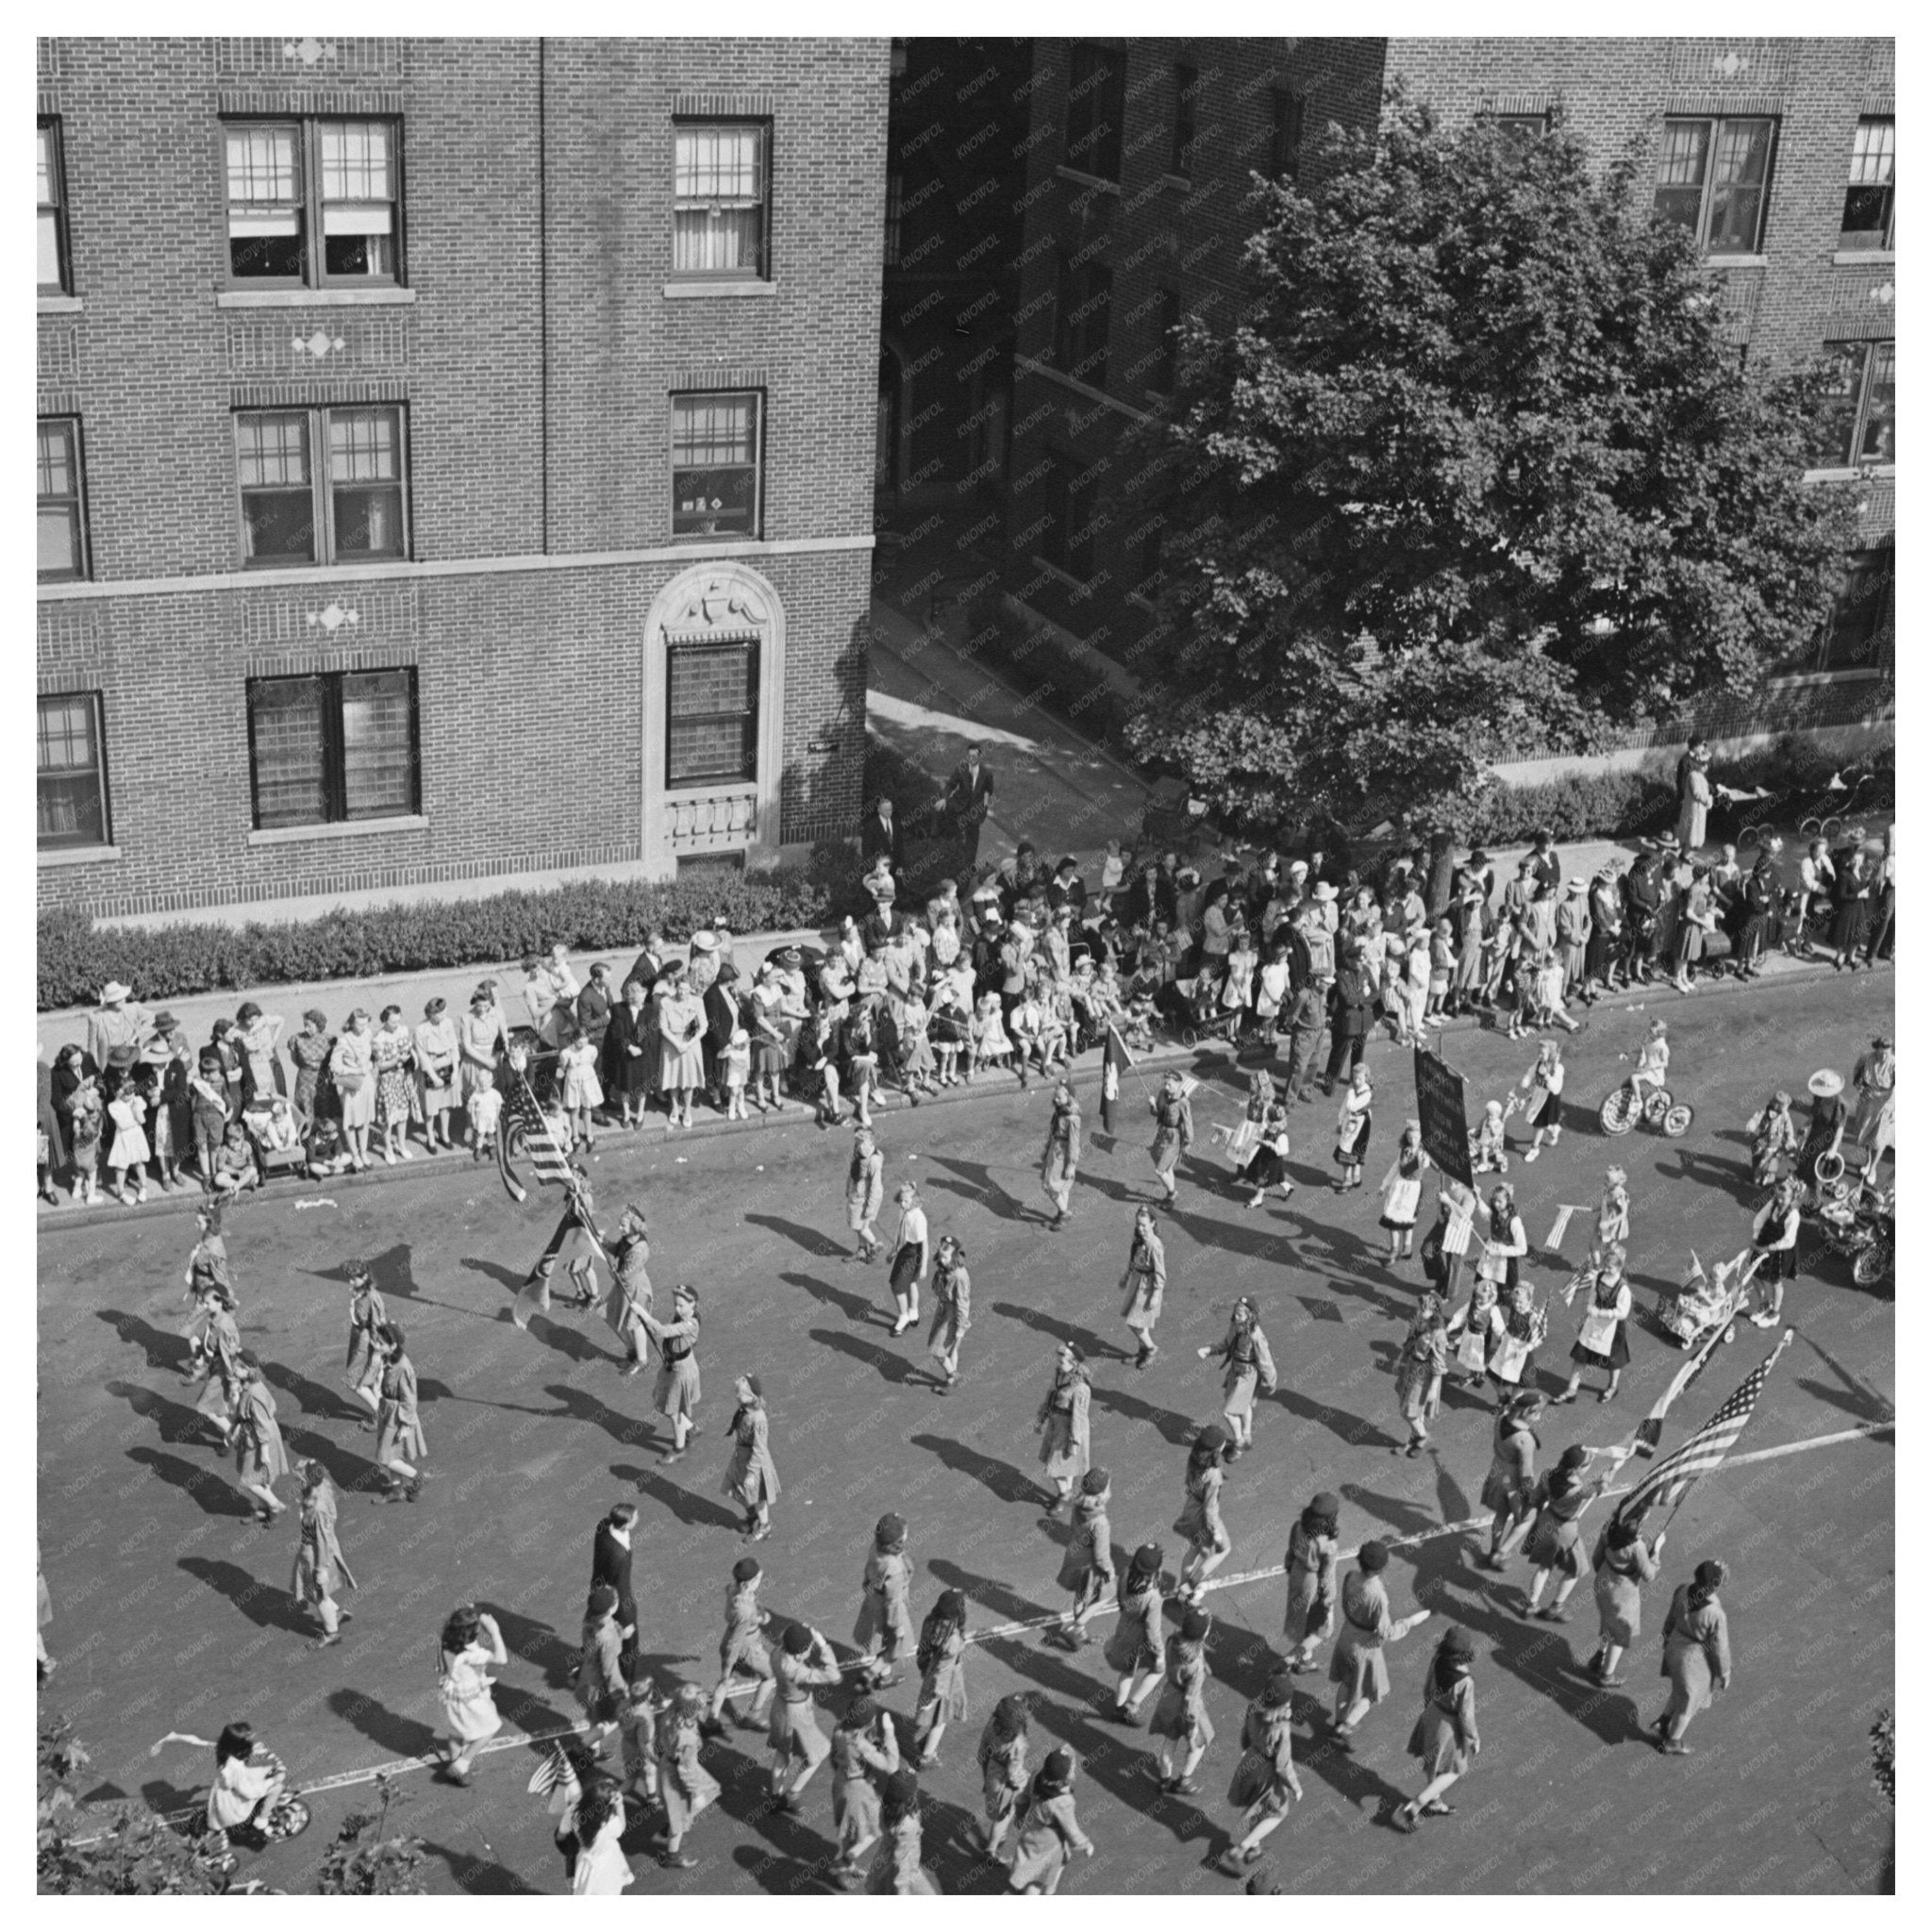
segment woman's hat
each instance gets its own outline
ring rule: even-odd
[[[1273,1673],[1265,1684],[1260,1700],[1264,1707],[1274,1709],[1289,1707],[1292,1703],[1294,1687],[1293,1676],[1285,1667]]]
[[[1361,1570],[1372,1574],[1379,1573],[1386,1568],[1390,1559],[1390,1552],[1387,1543],[1377,1539],[1372,1539],[1362,1544],[1358,1553],[1358,1565]]]
[[[607,1584],[599,1584],[590,1591],[589,1606],[591,1612],[595,1615],[608,1615],[616,1610],[619,1601],[618,1591]]]
[[[1110,1482],[1110,1474],[1105,1468],[1096,1466],[1090,1469],[1081,1479],[1081,1493],[1088,1495],[1097,1495],[1107,1491]]]
[[[801,1624],[793,1624],[786,1630],[781,1645],[787,1654],[796,1657],[805,1655],[811,1645],[811,1634],[808,1628]]]
[[[1315,1494],[1308,1505],[1310,1511],[1333,1521],[1339,1518],[1340,1499],[1332,1492],[1323,1491]]]
[[[1694,1574],[1694,1581],[1703,1588],[1713,1590],[1721,1587],[1727,1580],[1728,1573],[1726,1565],[1719,1559],[1707,1559],[1697,1565]]]
[[[1142,1573],[1151,1574],[1158,1572],[1164,1554],[1161,1546],[1157,1543],[1149,1542],[1137,1548],[1132,1558],[1132,1566]]]
[[[904,1541],[907,1535],[907,1526],[904,1519],[895,1513],[888,1513],[880,1518],[875,1527],[875,1541],[881,1544],[893,1545]]]
[[[1208,1613],[1197,1607],[1191,1607],[1181,1620],[1180,1634],[1183,1639],[1191,1641],[1199,1641],[1205,1640],[1211,1626],[1212,1619]]]
[[[787,948],[780,956],[779,963],[786,968],[795,968],[803,964],[803,955],[797,947]]]
[[[108,1051],[107,1064],[111,1068],[124,1069],[134,1065],[138,1057],[136,1048],[130,1043],[117,1044]]]
[[[756,1374],[749,1374],[744,1377],[745,1384],[755,1396],[761,1400],[763,1396],[763,1391],[760,1377]]]
[[[686,1301],[694,1307],[699,1305],[700,1298],[696,1287],[680,1282],[674,1290],[674,1299]]]
[[[1326,880],[1317,882],[1313,889],[1313,898],[1322,903],[1333,903],[1339,898],[1338,889]]]
[[[1439,1647],[1440,1654],[1447,1657],[1467,1662],[1473,1660],[1475,1655],[1475,1644],[1468,1632],[1459,1626],[1452,1626],[1444,1635]]]
[[[158,1065],[165,1064],[173,1058],[173,1041],[166,1033],[159,1033],[151,1038],[142,1049],[141,1058],[144,1063]]]
[[[1826,1069],[1813,1074],[1808,1082],[1808,1091],[1815,1096],[1823,1098],[1835,1097],[1842,1091],[1844,1084],[1843,1076],[1832,1070]]]
[[[1589,1452],[1583,1445],[1573,1444],[1565,1449],[1558,1459],[1558,1466],[1565,1469],[1574,1469],[1582,1467],[1589,1460]]]
[[[1567,883],[1567,890],[1572,894],[1584,893],[1587,890],[1586,881],[1580,877],[1571,877]]]
[[[716,951],[718,943],[716,935],[708,929],[701,929],[691,936],[690,944],[692,954],[708,954]]]
[[[131,989],[126,985],[117,980],[110,980],[102,987],[100,994],[100,1004],[108,1005],[125,1001],[131,997]]]
[[[153,1030],[158,1035],[170,1035],[179,1027],[179,1022],[170,1010],[163,1008],[156,1017],[153,1023]]]

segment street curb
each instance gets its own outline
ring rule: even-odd
[[[448,1172],[469,1158],[467,1152],[431,1155],[417,1150],[410,1159],[391,1167],[378,1163],[360,1175],[340,1174],[322,1181],[276,1180],[253,1192],[252,1201],[320,1199],[335,1182],[360,1188],[371,1183],[393,1183],[421,1174]],[[40,1236],[122,1222],[130,1213],[152,1220],[169,1213],[190,1213],[210,1197],[196,1190],[159,1195],[137,1209],[113,1201],[79,1208],[37,1203],[37,1232]],[[791,1102],[776,1121],[762,1116],[741,1122],[718,1118],[703,1119],[683,1132],[686,1139],[704,1140],[814,1124],[809,1103]],[[1041,1075],[1024,1089],[1005,1087],[1003,1074],[982,1082],[924,1095],[918,1107],[942,1107],[1039,1088],[1050,1093],[1054,1082]],[[1728,978],[1702,983],[1698,993],[1740,992],[1823,976],[1827,961],[1792,961],[1761,983]],[[1209,1046],[1165,1042],[1133,1058],[1136,1068],[1198,1064],[1204,1052],[1217,1060],[1224,1057]],[[1652,995],[1674,992],[1666,981],[1597,1003],[1629,1011],[1649,1004]],[[1440,1034],[1495,1031],[1477,1014],[1444,1021]],[[917,1110],[904,1093],[894,1092],[874,1104],[874,1117]],[[1101,1072],[1100,1048],[1090,1048],[1069,1079],[1096,1079]],[[604,1138],[617,1145],[643,1145],[642,1138],[607,1127]],[[653,1136],[667,1142],[680,1138],[663,1129],[652,1115]],[[480,1175],[496,1176],[492,1159],[471,1163]]]

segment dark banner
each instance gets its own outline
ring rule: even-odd
[[[1419,1047],[1414,1054],[1414,1077],[1424,1150],[1441,1172],[1474,1188],[1462,1077],[1444,1060]]]

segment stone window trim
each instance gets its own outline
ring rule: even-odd
[[[309,841],[427,830],[432,823],[426,815],[416,813],[357,820],[252,830],[247,835],[247,846],[254,848]]]
[[[257,289],[230,288],[218,291],[213,299],[218,309],[289,309],[314,308],[409,306],[417,303],[416,290],[395,284],[364,288],[324,287]]]

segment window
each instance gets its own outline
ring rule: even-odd
[[[1868,117],[1860,119],[1856,131],[1839,241],[1840,250],[1891,250],[1894,245],[1895,128],[1893,117]]]
[[[231,280],[294,287],[395,283],[401,279],[399,247],[399,128],[391,121],[312,119],[299,121],[228,123],[224,128]]]
[[[1072,168],[1109,182],[1119,182],[1124,99],[1124,57],[1120,49],[1083,39],[1072,44],[1066,112],[1066,164]]]
[[[1192,65],[1176,63],[1174,69],[1174,90],[1170,172],[1178,176],[1191,176],[1196,126],[1196,96],[1198,86],[1198,72]]]
[[[86,691],[42,695],[38,700],[37,841],[40,849],[101,846],[111,843],[99,693]]]
[[[903,173],[893,172],[889,175],[886,202],[883,265],[893,266],[898,264],[900,258],[904,191]]]
[[[769,169],[769,128],[762,123],[679,122],[675,129],[674,275],[764,278],[767,275],[767,206]]]
[[[1887,669],[1892,659],[1894,618],[1893,591],[1894,550],[1888,548],[1856,553],[1826,630],[1814,669],[1824,671]]]
[[[400,406],[357,406],[290,411],[242,412],[235,420],[245,565],[263,568],[404,558],[408,555],[405,411]],[[326,484],[316,475],[315,451],[326,450]]]
[[[412,669],[250,680],[247,688],[255,826],[266,829],[414,815],[419,808],[416,675]]]
[[[673,399],[673,534],[677,536],[733,534],[757,536],[760,525],[761,398],[758,392],[675,395]]]
[[[1158,355],[1149,386],[1161,394],[1171,395],[1174,391],[1177,363],[1177,345],[1174,332],[1181,319],[1180,296],[1176,289],[1164,286],[1158,289],[1157,325],[1158,341]]]
[[[1890,465],[1895,462],[1895,343],[1891,341],[1866,342],[1826,342],[1824,354],[1835,379],[1819,421],[1813,454],[1815,467],[1840,470],[1862,464]]]
[[[1038,555],[1048,563],[1084,583],[1091,576],[1091,530],[1085,521],[1087,513],[1083,493],[1076,487],[1077,467],[1074,457],[1064,449],[1048,452],[1044,490],[1045,521],[1039,541]]]
[[[1306,95],[1287,88],[1272,90],[1273,123],[1270,171],[1274,176],[1298,180],[1306,113]]]
[[[1551,117],[1547,111],[1527,113],[1497,113],[1487,117],[1494,126],[1510,134],[1524,138],[1539,137],[1549,132]]]
[[[728,641],[671,644],[667,655],[667,789],[749,782],[757,780],[758,674],[758,642],[751,639]]]
[[[1096,389],[1106,388],[1112,280],[1110,269],[1096,260],[1076,265],[1063,251],[1059,258],[1056,312],[1055,360],[1060,371]]]
[[[1754,254],[1759,249],[1769,186],[1775,122],[1766,119],[1667,119],[1655,203],[1657,215],[1688,228],[1701,247],[1713,254]]]
[[[42,294],[71,293],[71,283],[59,125],[57,119],[40,119],[37,131],[37,258],[38,291]]]
[[[39,582],[74,581],[89,576],[78,421],[72,418],[43,418],[37,424],[37,573]]]

